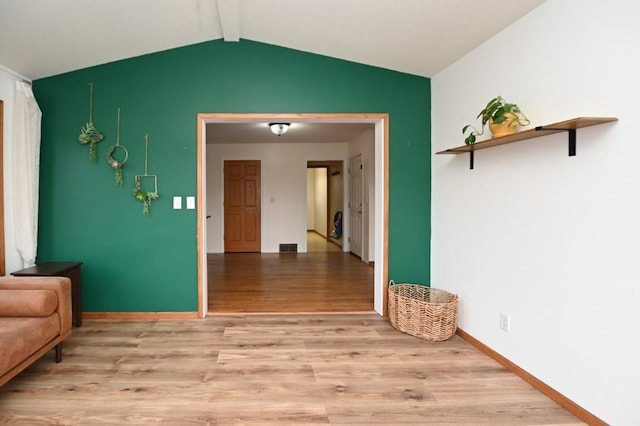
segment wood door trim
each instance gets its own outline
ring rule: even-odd
[[[155,319],[163,320],[186,319],[197,319],[201,316],[195,312],[166,312],[161,312],[82,312],[82,319],[121,320],[157,320]]]
[[[198,276],[197,280],[198,292],[198,316],[204,319],[206,302],[203,288],[205,280],[206,247],[204,231],[205,227],[203,209],[204,194],[203,189],[203,164],[205,127],[208,120],[231,120],[258,121],[319,120],[331,123],[336,121],[353,120],[364,120],[382,124],[383,140],[382,142],[383,158],[382,188],[383,194],[383,213],[382,236],[383,241],[381,273],[382,285],[382,309],[384,317],[388,315],[388,227],[389,203],[389,114],[385,113],[198,113],[196,122],[197,128],[197,169],[196,173],[197,181],[197,264]]]

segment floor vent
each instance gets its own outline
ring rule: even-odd
[[[279,252],[282,253],[297,253],[297,243],[290,243],[282,244],[283,243],[279,244]]]

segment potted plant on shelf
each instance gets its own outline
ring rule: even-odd
[[[476,137],[483,135],[485,126],[488,122],[493,137],[500,137],[515,133],[518,127],[530,124],[529,120],[521,110],[517,104],[511,103],[507,103],[501,96],[497,96],[488,102],[485,108],[481,110],[477,117],[482,119],[482,126],[480,131],[470,124],[464,126],[462,130],[463,136],[470,130],[469,134],[465,139],[465,144],[470,145],[476,143]]]

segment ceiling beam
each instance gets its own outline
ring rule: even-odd
[[[229,42],[237,42],[240,40],[239,31],[237,0],[217,0],[217,4],[224,41]]]

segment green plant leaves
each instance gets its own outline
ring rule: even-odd
[[[97,153],[96,144],[101,141],[102,141],[104,137],[101,132],[96,129],[93,123],[91,121],[85,125],[87,126],[82,127],[80,133],[78,137],[78,141],[82,144],[90,144],[90,149],[89,156],[91,161],[95,163],[97,160]]]
[[[470,145],[476,142],[476,137],[483,134],[485,125],[491,120],[496,124],[502,123],[508,120],[510,125],[514,127],[527,125],[530,123],[529,119],[525,116],[517,105],[513,103],[508,103],[500,96],[496,96],[488,102],[486,106],[481,110],[475,119],[481,119],[482,127],[480,132],[471,125],[464,126],[462,130],[463,135],[471,128],[471,133],[465,139],[465,144]]]

